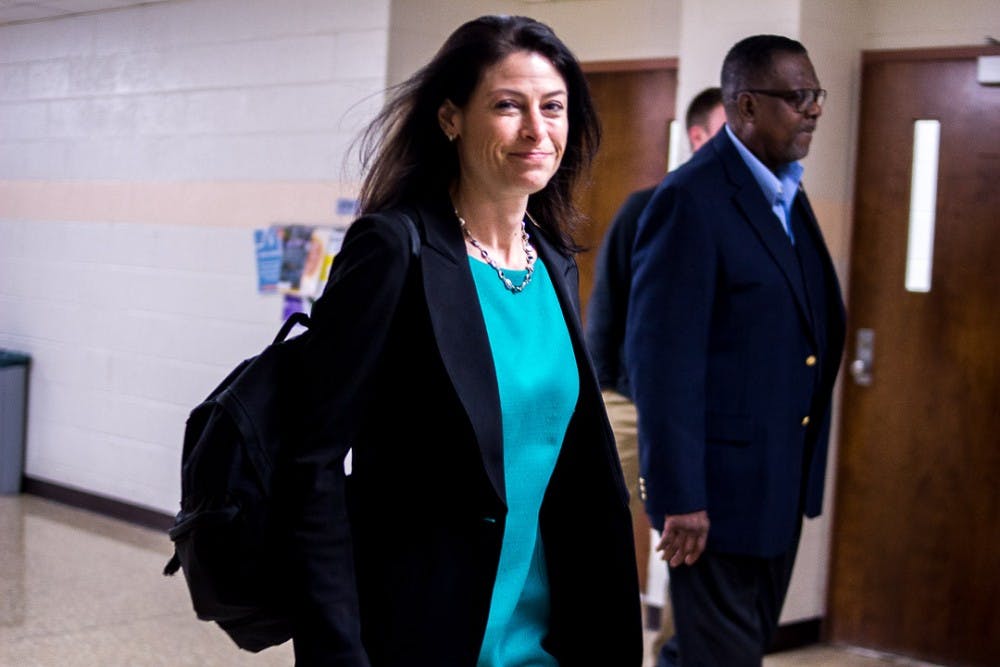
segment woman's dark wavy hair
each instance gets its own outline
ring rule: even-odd
[[[527,209],[540,226],[568,253],[578,250],[572,234],[583,218],[573,203],[573,189],[588,172],[600,142],[601,130],[585,78],[576,58],[548,26],[530,18],[518,16],[486,16],[467,22],[452,33],[431,61],[408,80],[390,89],[387,103],[361,136],[361,159],[365,174],[358,203],[361,214],[378,211],[446,191],[460,172],[456,149],[446,138],[438,122],[438,109],[446,99],[464,109],[485,70],[515,52],[536,52],[549,60],[565,81],[568,95],[568,137],[560,166],[544,189],[530,196]]]

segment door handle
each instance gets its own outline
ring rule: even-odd
[[[872,382],[872,378],[870,366],[860,359],[855,359],[850,365],[850,372],[856,384],[863,386],[869,386]]]
[[[860,386],[871,386],[873,379],[874,330],[865,328],[859,328],[856,335],[856,351],[854,360],[850,364],[849,369],[854,382]]]

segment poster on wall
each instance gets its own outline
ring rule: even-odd
[[[314,227],[299,224],[280,226],[278,232],[281,240],[282,256],[278,288],[283,293],[299,293],[301,280],[312,245],[311,241]]]
[[[279,279],[281,271],[282,256],[281,241],[276,227],[254,230],[254,237],[257,267],[258,285],[258,292],[263,294],[277,292]]]
[[[347,228],[357,215],[358,203],[355,198],[339,197],[334,208],[334,225],[314,225],[291,223],[275,223],[264,229],[254,230],[258,285],[258,294],[283,294],[283,318],[295,312],[310,312],[312,304],[322,293],[329,276],[334,257],[341,247]]]
[[[296,224],[275,224],[267,228],[254,230],[258,279],[258,292],[263,294],[277,293],[296,298],[286,300],[286,304],[301,303],[305,305],[310,304],[322,293],[334,257],[339,250],[346,230],[342,228]]]

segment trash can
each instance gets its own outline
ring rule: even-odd
[[[23,472],[24,455],[28,368],[30,359],[27,355],[7,350],[0,349],[0,494],[16,494],[20,492]]]

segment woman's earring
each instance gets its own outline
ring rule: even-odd
[[[446,136],[449,142],[454,142],[457,137],[457,135],[452,133],[446,133]]]

